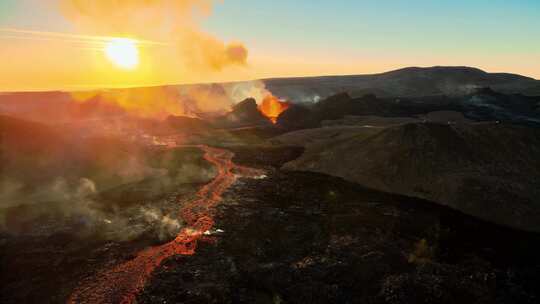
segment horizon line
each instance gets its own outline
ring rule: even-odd
[[[540,81],[534,77],[510,72],[489,72],[483,69],[477,67],[462,65],[452,65],[448,66],[440,65],[436,65],[432,66],[407,66],[400,68],[373,73],[335,74],[313,75],[283,76],[277,76],[261,78],[247,79],[239,79],[223,81],[207,82],[189,82],[171,83],[151,84],[119,85],[113,86],[101,85],[74,85],[56,88],[52,88],[18,89],[13,90],[11,89],[0,89],[0,94],[19,93],[57,92],[80,92],[106,90],[119,90],[124,89],[147,88],[173,86],[207,85],[216,84],[229,84],[245,82],[260,81],[286,79],[316,78],[333,77],[341,77],[368,76],[379,75],[407,69],[412,69],[417,68],[421,69],[440,68],[463,68],[476,69],[488,74],[506,74],[524,77],[536,81]]]

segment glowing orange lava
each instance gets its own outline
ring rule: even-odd
[[[277,118],[286,110],[289,108],[289,103],[280,100],[272,95],[267,95],[258,107],[260,112],[271,120],[274,125],[277,121]]]
[[[133,303],[137,295],[143,288],[155,269],[166,259],[175,255],[194,255],[198,241],[202,239],[204,233],[212,228],[214,224],[213,215],[213,207],[221,201],[223,193],[235,182],[237,177],[233,171],[247,177],[259,176],[263,172],[259,170],[238,166],[232,162],[233,153],[227,150],[204,146],[199,146],[205,153],[204,158],[215,166],[218,171],[215,178],[199,190],[197,194],[198,198],[184,205],[181,211],[181,215],[187,226],[182,229],[174,240],[168,243],[141,251],[135,258],[111,269],[106,269],[95,276],[86,280],[76,288],[70,297],[67,303]]]

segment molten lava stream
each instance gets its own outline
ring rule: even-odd
[[[134,259],[118,265],[111,269],[106,269],[81,283],[70,296],[67,303],[132,303],[143,288],[155,269],[166,259],[175,255],[190,255],[194,254],[198,241],[207,230],[211,229],[214,224],[212,207],[221,201],[222,195],[236,180],[236,175],[231,172],[235,169],[245,176],[251,177],[262,174],[259,170],[238,166],[232,162],[233,153],[227,150],[204,146],[199,146],[205,153],[203,157],[217,168],[217,175],[212,181],[201,188],[197,194],[198,198],[186,204],[181,211],[181,215],[187,226],[181,230],[173,241],[159,246],[148,248],[138,253]]]

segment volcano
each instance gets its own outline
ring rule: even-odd
[[[266,96],[258,107],[259,111],[270,120],[275,125],[279,116],[285,111],[289,108],[290,104],[287,102],[279,100],[278,98],[272,95]]]

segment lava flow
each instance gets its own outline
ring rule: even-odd
[[[274,124],[277,123],[277,118],[285,111],[289,108],[289,103],[284,101],[279,100],[279,99],[272,95],[267,95],[263,100],[259,106],[259,111],[264,115],[270,119]]]
[[[253,177],[261,174],[260,170],[239,166],[232,162],[233,153],[227,150],[205,146],[199,146],[205,153],[203,157],[217,168],[217,175],[212,181],[201,188],[197,194],[198,198],[184,205],[181,211],[181,216],[186,224],[173,241],[159,246],[149,248],[142,251],[133,259],[111,269],[107,269],[82,283],[70,296],[68,303],[133,303],[137,295],[143,288],[155,269],[166,259],[175,255],[190,255],[194,254],[198,242],[206,231],[210,230],[214,226],[213,213],[213,207],[222,200],[222,195],[235,181],[237,177],[233,171],[247,177]]]

